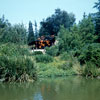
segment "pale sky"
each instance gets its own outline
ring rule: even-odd
[[[96,2],[99,0],[0,0],[0,17],[4,14],[6,19],[8,19],[10,23],[14,24],[17,23],[21,23],[23,22],[27,27],[30,19],[31,20],[33,24],[36,19],[37,22],[39,27],[39,22],[46,18],[54,13],[56,8],[61,8],[59,9],[64,10],[68,12],[68,13],[73,12],[75,15],[76,19],[76,23],[78,23],[82,18],[84,12],[86,12],[86,14],[93,13],[97,11],[97,10],[93,8],[94,4],[94,2]]]

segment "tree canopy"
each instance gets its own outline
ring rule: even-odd
[[[0,42],[9,43],[7,42],[18,43],[22,43],[20,44],[25,43],[26,43],[27,38],[26,29],[23,24],[16,24],[12,26],[8,21],[9,20],[6,20],[4,16],[1,18],[0,19]]]
[[[69,28],[74,24],[75,20],[75,15],[72,13],[68,13],[65,11],[59,10],[61,9],[56,9],[54,15],[53,13],[50,17],[46,18],[47,19],[40,22],[41,27],[40,28],[40,33],[39,31],[40,35],[53,35],[51,34],[56,35],[57,35],[59,31],[61,25],[62,25],[66,28]]]
[[[95,25],[96,33],[94,33],[98,35],[97,43],[98,41],[100,44],[100,0],[97,0],[99,1],[95,3],[94,8],[96,8],[98,10],[95,14]]]

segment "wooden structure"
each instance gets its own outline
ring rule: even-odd
[[[33,46],[34,49],[44,49],[45,47],[49,47],[53,45],[55,41],[55,36],[53,35],[49,36],[43,36],[39,37],[36,41],[34,41],[28,45]]]

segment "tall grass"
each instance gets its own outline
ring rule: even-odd
[[[82,74],[87,77],[90,77],[88,76],[92,77],[96,77],[100,75],[100,72],[94,63],[90,62],[86,62],[86,63],[83,68],[83,73]]]
[[[30,55],[27,49],[24,47],[20,45],[10,44],[2,44],[0,47],[0,79],[4,79],[6,81],[29,81],[27,80],[36,78],[36,65],[34,60],[30,58],[32,57],[28,56]]]

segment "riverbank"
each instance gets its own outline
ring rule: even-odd
[[[84,64],[86,65],[81,65],[77,58],[70,56],[66,59],[62,59],[62,57],[63,55],[57,57],[53,57],[53,61],[49,62],[44,62],[46,63],[42,62],[37,62],[37,77],[41,78],[52,77],[63,77],[70,76],[74,76],[78,75],[79,76],[83,76],[87,78],[89,77],[92,78],[98,78],[100,75],[100,68],[96,68],[95,66],[90,63]],[[47,57],[45,60],[47,61],[46,59],[48,59]],[[44,56],[42,55],[41,55],[42,57]]]
[[[17,45],[9,43],[5,43],[7,44],[1,44],[0,49],[0,80],[3,82],[28,82],[26,81],[32,82],[38,78],[56,77],[59,77],[74,76],[76,75],[94,78],[99,78],[100,74],[100,68],[94,66],[94,64],[90,63],[89,62],[83,65],[81,65],[78,59],[71,54],[65,53],[61,54],[57,56],[52,56],[48,54],[48,50],[44,55],[41,51],[30,52],[28,46],[24,45]]]
[[[80,72],[82,70],[77,68],[80,67],[78,63],[76,61],[76,65],[72,65],[72,66],[69,64],[73,63],[68,61],[62,60],[61,61],[60,57],[54,57],[53,60],[53,62],[47,63],[43,63],[41,62],[37,63],[37,67],[38,65],[37,70],[37,76],[40,77],[60,77],[72,75],[79,75],[82,73]],[[79,69],[80,71],[78,71]]]

